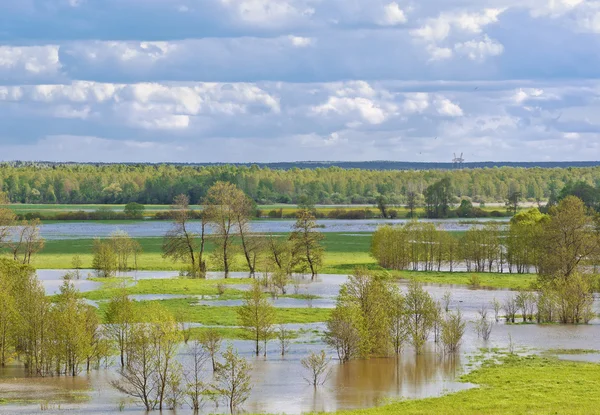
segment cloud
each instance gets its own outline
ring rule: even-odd
[[[407,23],[407,18],[405,13],[396,2],[392,2],[387,4],[383,7],[383,16],[378,22],[383,25],[392,26]]]
[[[497,56],[502,54],[504,50],[504,46],[486,35],[480,40],[473,40],[461,43],[457,43],[454,48],[458,55],[463,55],[474,61],[483,61],[488,57]]]
[[[435,101],[436,108],[439,114],[444,116],[453,117],[460,117],[464,115],[462,109],[459,105],[454,103],[446,98],[440,98]]]
[[[51,74],[55,74],[61,69],[61,65],[59,57],[59,47],[56,45],[47,45],[45,46],[0,46],[0,73],[11,74],[15,74],[19,77],[23,76],[23,73],[28,76],[37,76]]]

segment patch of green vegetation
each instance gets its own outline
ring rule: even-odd
[[[476,276],[479,284],[479,288],[487,288],[528,289],[536,280],[536,274],[515,274],[485,273],[451,272],[435,272],[413,271],[392,271],[391,273],[394,277],[402,279],[415,279],[421,282],[427,283],[438,284],[463,285],[470,286],[473,280],[473,276]]]
[[[389,415],[393,414],[414,415],[533,415],[540,414],[583,415],[597,413],[600,402],[600,379],[598,375],[600,368],[599,364],[561,361],[557,359],[534,356],[520,357],[511,355],[500,358],[500,364],[488,360],[482,367],[467,375],[461,377],[461,381],[479,385],[479,387],[441,397],[415,400],[408,400],[380,407],[358,410],[337,412],[338,415]]]
[[[224,286],[225,292],[218,299],[225,299],[240,298],[243,292],[230,287],[237,285],[249,283],[248,279],[233,279],[233,278],[214,280],[196,279],[176,278],[170,279],[146,279],[137,281],[134,285],[130,285],[131,279],[113,278],[108,279],[92,279],[95,281],[102,282],[103,286],[100,289],[84,293],[83,296],[88,299],[93,300],[109,299],[118,294],[124,289],[128,295],[158,295],[163,294],[196,296],[209,295],[219,295],[219,285]]]
[[[186,299],[177,299],[163,300],[157,301],[174,315],[178,321],[193,323],[199,323],[208,326],[239,326],[238,307],[196,305],[196,299],[190,298]],[[310,308],[275,308],[276,324],[305,323],[314,323],[327,321],[332,311],[328,309]],[[147,308],[155,301],[142,301],[135,303],[137,308],[137,315],[143,319],[148,315]],[[107,302],[101,302],[97,311],[100,317],[104,318]]]
[[[549,349],[544,352],[545,354],[558,355],[574,355],[593,354],[600,353],[600,351],[599,350],[591,349]]]

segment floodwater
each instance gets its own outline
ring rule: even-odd
[[[116,230],[123,230],[133,237],[162,237],[169,230],[172,225],[169,221],[147,221],[116,223],[87,222],[50,223],[41,225],[41,236],[49,240],[74,239],[80,239],[100,237],[107,237]],[[317,220],[322,232],[346,232],[350,234],[358,232],[374,232],[380,225],[389,224],[395,225],[408,223],[406,219],[335,220]],[[263,220],[251,222],[251,228],[253,232],[265,234],[270,233],[283,233],[291,231],[295,221],[291,220]],[[473,225],[473,219],[461,219],[429,220],[423,219],[420,221],[434,223],[444,230],[460,231],[470,229]],[[478,223],[492,220],[506,223],[508,219],[496,218],[477,219]],[[192,222],[191,229],[196,232],[200,232],[200,222]]]
[[[425,353],[417,357],[408,346],[399,358],[354,361],[342,366],[338,363],[332,350],[328,350],[320,335],[325,328],[324,323],[288,325],[290,329],[305,329],[304,334],[294,341],[289,352],[283,359],[280,355],[277,342],[269,342],[267,359],[253,357],[253,343],[248,341],[234,341],[233,346],[254,365],[252,375],[254,387],[250,398],[242,409],[251,413],[277,413],[298,414],[311,411],[330,411],[377,406],[398,399],[432,397],[476,386],[458,382],[456,377],[472,368],[469,358],[483,348],[507,348],[511,342],[517,350],[533,353],[549,349],[596,349],[600,343],[600,324],[573,326],[549,325],[506,325],[501,322],[494,324],[490,340],[485,342],[477,336],[474,321],[482,305],[489,309],[489,318],[494,318],[490,303],[496,298],[500,302],[514,293],[508,290],[477,290],[459,286],[424,285],[436,300],[441,300],[446,292],[451,292],[450,309],[460,309],[468,322],[460,353],[455,359],[446,358],[431,340]],[[118,377],[114,367],[83,374],[74,379],[62,377],[36,379],[26,378],[21,367],[13,366],[0,370],[0,397],[23,400],[22,404],[0,405],[0,413],[28,414],[40,412],[40,404],[26,404],[28,399],[52,401],[45,413],[106,414],[117,412],[123,401],[125,412],[143,414],[143,410],[128,398],[115,391],[109,383]],[[333,307],[340,287],[348,278],[343,275],[322,275],[314,282],[308,277],[298,277],[288,288],[288,293],[313,294],[320,298],[312,300],[311,307]],[[312,351],[317,352],[326,349],[332,359],[330,376],[323,386],[315,389],[307,384],[300,360]],[[281,298],[274,301],[277,306],[308,306],[307,300]],[[41,270],[39,274],[44,282],[65,273]],[[215,300],[200,300],[202,304],[221,305],[236,305],[240,302]],[[598,361],[600,354],[560,357]],[[205,407],[205,412],[227,412],[223,405],[217,408],[211,403]],[[182,344],[179,359],[184,365],[189,358],[186,347]],[[192,413],[186,409],[181,409],[178,414]],[[405,291],[406,283],[400,281],[399,286]],[[232,277],[247,276],[244,272]],[[174,274],[157,274],[166,277]],[[212,277],[221,276],[217,272]]]

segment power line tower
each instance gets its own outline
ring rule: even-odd
[[[463,157],[463,154],[465,153],[461,153],[460,157],[457,157],[456,153],[454,153],[453,164],[453,168],[456,169],[462,169],[465,161]]]

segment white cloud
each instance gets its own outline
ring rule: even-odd
[[[582,30],[587,31],[593,33],[600,33],[600,11],[596,11],[594,12],[590,11],[584,15],[579,18],[578,22],[579,26]]]
[[[306,37],[295,36],[291,35],[289,38],[292,45],[296,47],[305,47],[309,46],[313,43],[313,39]]]
[[[430,55],[430,61],[436,61],[449,59],[453,57],[453,50],[449,48],[443,47],[438,47],[432,44],[427,46],[427,51]]]
[[[503,45],[485,35],[482,40],[473,40],[462,43],[457,43],[454,48],[457,54],[466,56],[473,61],[483,61],[488,57],[497,56],[502,54],[504,50]]]
[[[425,111],[430,105],[429,100],[429,95],[426,93],[409,93],[405,94],[406,98],[402,105],[404,112],[410,114],[417,113],[421,113]]]
[[[326,114],[333,112],[342,115],[356,113],[361,116],[364,120],[372,124],[380,124],[386,120],[389,114],[386,110],[370,99],[359,97],[352,98],[344,97],[336,97],[334,96],[329,98],[326,103],[312,108],[315,114]]]
[[[310,16],[314,14],[315,10],[309,7],[296,6],[293,1],[289,0],[220,0],[222,4],[235,11],[239,19],[248,24],[265,27],[274,27],[283,26],[290,22]]]
[[[22,71],[32,75],[56,74],[61,68],[59,56],[59,46],[55,45],[47,45],[45,46],[0,46],[0,71],[4,71],[17,74]]]
[[[392,2],[387,4],[383,8],[383,15],[379,22],[381,25],[385,25],[392,26],[407,23],[407,18],[405,13],[396,2]]]
[[[555,18],[563,15],[573,10],[586,3],[586,0],[538,0],[531,7],[531,15],[534,17],[543,17],[547,16]]]
[[[464,115],[462,108],[457,104],[453,103],[453,102],[446,98],[440,98],[436,99],[435,103],[437,110],[440,115],[451,117],[460,117]]]
[[[437,42],[445,40],[451,33],[451,28],[470,33],[481,33],[484,27],[490,24],[497,22],[500,14],[503,13],[504,9],[489,8],[479,12],[442,13],[436,18],[428,19],[424,25],[417,29],[411,31],[412,36],[419,38],[427,42]]]
[[[521,88],[516,91],[513,97],[514,101],[519,104],[531,99],[542,99],[546,98],[544,95],[544,90],[536,88]]]

